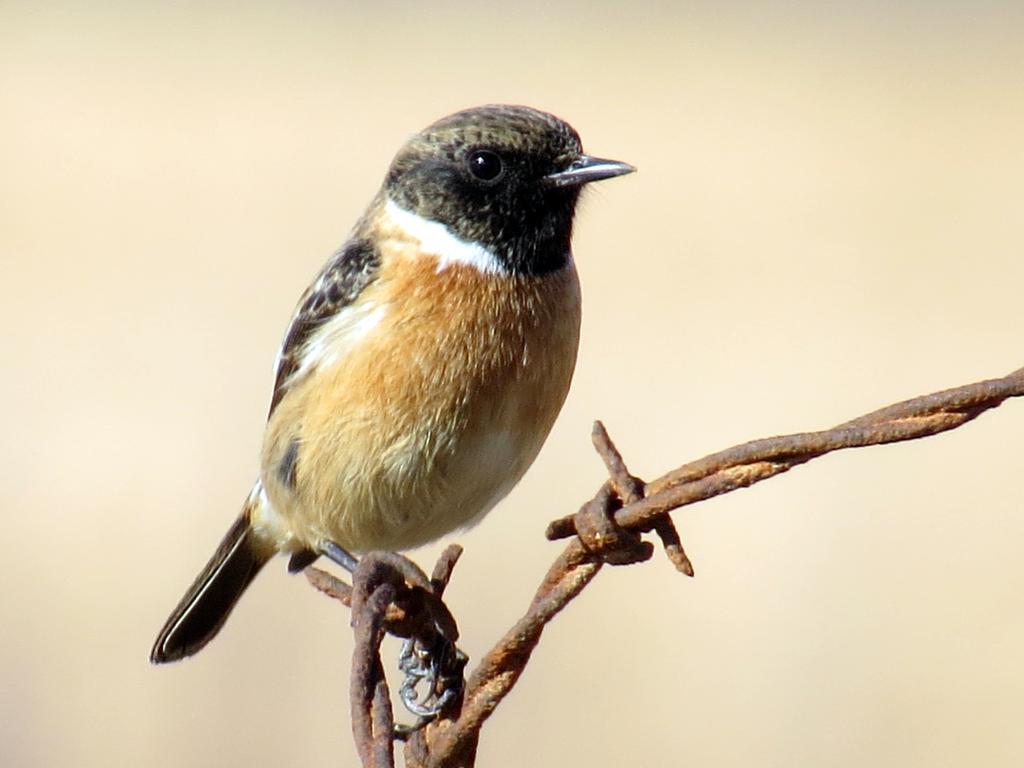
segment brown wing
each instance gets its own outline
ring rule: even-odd
[[[352,303],[377,274],[380,264],[379,256],[371,243],[364,239],[354,239],[347,242],[327,263],[317,278],[302,296],[295,314],[288,328],[278,356],[274,389],[268,416],[272,413],[288,390],[290,377],[297,369],[305,346],[315,331],[343,308]]]

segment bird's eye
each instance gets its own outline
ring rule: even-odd
[[[469,154],[467,161],[469,169],[473,176],[483,181],[493,181],[499,177],[503,170],[503,164],[501,158],[495,152],[488,150],[476,150]]]

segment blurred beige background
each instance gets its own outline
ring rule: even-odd
[[[588,440],[591,420],[603,418],[636,473],[652,477],[682,462],[749,438],[825,427],[902,398],[1008,372],[1024,364],[1020,332],[1024,315],[1024,11],[1013,3],[785,4],[526,4],[513,11],[469,3],[287,4],[0,4],[0,320],[3,330],[0,496],[6,550],[0,562],[0,764],[14,766],[355,765],[347,714],[348,615],[276,563],[259,579],[216,642],[189,663],[152,669],[146,656],[157,629],[234,517],[253,477],[275,350],[298,295],[373,194],[393,152],[409,134],[451,110],[491,101],[527,102],[570,119],[593,152],[634,162],[641,172],[591,190],[579,217],[575,246],[586,297],[582,353],[572,394],[545,450],[521,486],[477,529],[455,537],[468,548],[449,592],[470,655],[477,659],[523,608],[557,547],[542,540],[544,523],[581,503],[602,479]],[[520,685],[484,732],[479,765],[1018,766],[1024,763],[1024,490],[1020,485],[1024,402],[1011,402],[963,429],[928,441],[831,456],[764,484],[678,514],[697,579],[678,578],[664,560],[604,573],[550,630]]]

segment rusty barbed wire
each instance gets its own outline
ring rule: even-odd
[[[903,401],[825,430],[755,440],[707,456],[673,470],[647,484],[631,474],[601,422],[595,423],[593,442],[608,470],[609,478],[577,513],[552,521],[545,533],[550,540],[574,537],[551,565],[525,613],[481,660],[461,692],[439,716],[406,737],[405,758],[409,768],[467,768],[474,763],[481,727],[520,678],[547,624],[581,592],[605,564],[630,564],[651,558],[654,546],[640,535],[654,530],[674,567],[691,577],[694,571],[670,516],[671,511],[768,479],[815,458],[837,450],[919,439],[957,428],[1012,397],[1024,396],[1024,367],[1003,378],[988,380]],[[305,572],[315,587],[351,606],[356,639],[351,694],[353,725],[357,748],[364,766],[393,766],[394,723],[379,650],[384,631],[407,637],[438,631],[452,642],[458,637],[454,619],[440,599],[461,549],[450,547],[439,559],[431,581],[408,559],[392,553],[370,553],[361,560],[351,587],[312,567]]]
[[[395,724],[387,681],[380,656],[380,648],[385,634],[407,639],[407,649],[413,650],[417,642],[428,648],[440,646],[453,648],[458,636],[456,621],[441,598],[462,549],[452,544],[441,555],[430,579],[410,560],[393,552],[371,552],[361,558],[353,574],[351,587],[329,573],[315,568],[305,568],[307,578],[313,586],[351,608],[355,646],[353,652],[350,691],[353,734],[361,762],[367,767],[390,768],[394,765],[393,741],[406,733]],[[449,694],[444,703],[458,704],[461,686],[431,677],[429,685],[440,684],[444,691],[426,691],[426,701],[434,694]],[[444,660],[452,666],[446,673],[462,680],[465,658],[453,653]],[[416,699],[414,684],[407,690],[403,687],[403,699],[409,707],[409,698]]]

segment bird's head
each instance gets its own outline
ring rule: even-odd
[[[444,225],[456,237],[489,249],[509,272],[539,274],[563,267],[569,257],[573,215],[581,187],[590,182],[633,172],[632,165],[584,155],[578,133],[565,122],[548,113],[521,106],[492,105],[461,111],[439,120],[411,138],[397,154],[387,174],[383,190],[387,200],[413,215]]]

